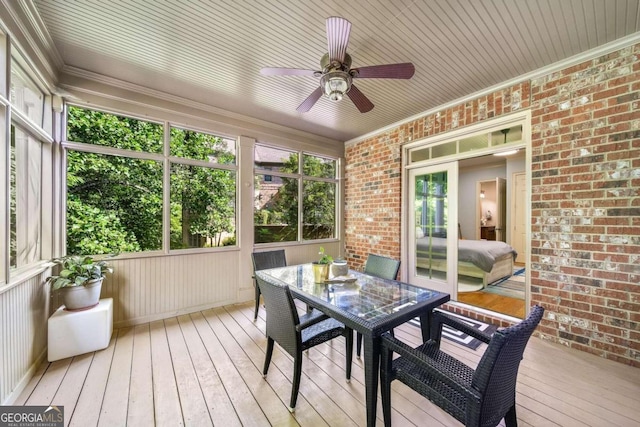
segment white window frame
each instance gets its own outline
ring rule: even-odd
[[[313,244],[325,242],[332,242],[340,240],[341,212],[340,208],[342,197],[342,190],[339,177],[340,173],[341,163],[340,159],[332,156],[316,153],[304,150],[260,142],[256,142],[253,148],[254,156],[252,180],[258,175],[266,175],[297,179],[298,183],[298,212],[297,239],[292,241],[256,243],[253,235],[253,244],[257,247],[262,247],[305,244]],[[303,212],[304,180],[332,183],[336,185],[335,198],[334,223],[334,236],[331,238],[319,239],[303,239],[303,229],[304,223]],[[255,166],[255,149],[259,146],[279,150],[287,151],[298,154],[298,173],[286,173],[258,167]],[[334,178],[327,178],[308,176],[303,174],[303,163],[304,155],[312,156],[335,161],[335,174]],[[252,202],[252,220],[253,228],[255,231],[254,217],[255,211],[255,207]]]
[[[121,253],[118,258],[124,259],[150,257],[161,255],[185,254],[237,250],[237,240],[236,245],[218,247],[174,249],[170,249],[170,190],[171,164],[184,164],[232,171],[236,174],[235,191],[236,202],[235,211],[236,235],[237,239],[239,218],[239,153],[238,137],[225,134],[209,129],[205,129],[188,126],[168,120],[162,120],[151,117],[145,117],[127,112],[119,111],[97,105],[89,105],[75,102],[68,104],[65,108],[62,146],[64,150],[64,163],[61,171],[62,177],[62,187],[64,196],[61,240],[66,254],[67,192],[66,178],[67,164],[67,150],[140,159],[161,162],[163,169],[163,193],[162,248],[158,250]],[[155,153],[129,150],[81,142],[67,140],[67,124],[68,116],[67,111],[69,105],[81,108],[158,124],[163,126],[164,133],[162,149],[160,153]],[[195,132],[204,133],[228,139],[235,140],[236,154],[236,160],[235,164],[228,165],[178,157],[170,155],[170,128],[176,128]]]
[[[17,46],[13,45],[10,37],[0,31],[0,104],[0,135],[2,135],[3,147],[0,154],[0,162],[6,172],[0,176],[0,196],[4,202],[0,214],[0,220],[4,226],[0,232],[0,239],[3,243],[0,252],[0,290],[5,290],[41,272],[52,255],[53,247],[53,217],[44,213],[52,211],[54,196],[54,183],[52,178],[54,131],[54,112],[52,108],[53,97],[35,66],[20,51]],[[10,168],[11,164],[10,151],[11,126],[15,126],[30,137],[40,142],[40,182],[39,207],[37,214],[39,218],[38,236],[39,256],[33,262],[14,268],[10,265],[10,187]],[[30,82],[43,94],[41,123],[36,123],[23,112],[11,104],[9,91],[11,75],[11,69],[13,62],[20,66],[20,71],[28,77]]]

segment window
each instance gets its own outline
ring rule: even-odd
[[[303,158],[303,231],[303,240],[331,238],[335,237],[336,199],[336,160],[305,154]],[[330,182],[312,178],[328,178]]]
[[[10,269],[20,268],[41,260],[41,213],[42,169],[42,143],[24,130],[12,124],[11,129],[10,157]]]
[[[438,141],[426,147],[420,146],[409,151],[410,157],[410,164],[432,159],[442,159],[458,155],[456,154],[475,152],[476,155],[480,155],[490,149],[496,148],[507,149],[520,145],[522,141],[522,125],[517,125],[486,133],[483,132],[460,139],[456,139],[442,142]]]
[[[67,254],[96,254],[169,250],[235,245],[236,154],[235,140],[143,120],[70,106],[68,110],[67,199]],[[165,167],[169,174],[169,200],[163,200]],[[170,213],[168,225],[162,224],[165,202]],[[169,248],[163,248],[164,229],[169,231]],[[165,139],[169,141],[168,158],[163,153]]]
[[[212,167],[217,164],[224,165],[232,165],[236,164],[235,141],[213,135],[176,128],[171,128],[171,155],[201,161],[207,163],[177,163],[185,160],[172,158],[171,175],[171,249],[177,249],[235,245],[236,171]]]
[[[162,162],[112,155],[98,154],[69,150],[67,157],[67,254],[98,254],[162,250]]]
[[[337,163],[334,159],[257,144],[254,152],[255,164],[254,242],[259,243],[281,242],[335,238],[336,232]]]
[[[5,146],[8,159],[0,154],[0,159],[7,159],[8,170],[3,169],[0,182],[6,183],[8,207],[8,237],[8,248],[0,253],[8,258],[9,274],[2,268],[0,282],[19,274],[34,266],[50,254],[50,221],[41,212],[51,212],[50,198],[44,198],[43,194],[51,194],[51,178],[43,179],[50,172],[51,138],[51,128],[44,128],[45,116],[50,119],[50,114],[45,113],[45,107],[50,105],[51,97],[45,92],[17,49],[11,45],[11,52],[5,64],[9,64],[7,95],[11,109],[4,102],[0,110],[5,114],[0,122],[0,129],[7,130],[8,138]],[[8,116],[8,121],[3,120]],[[47,204],[43,206],[45,199]]]
[[[43,126],[44,100],[44,94],[20,64],[22,58],[16,54],[11,56],[11,76],[10,99],[12,106],[21,112],[39,126]]]

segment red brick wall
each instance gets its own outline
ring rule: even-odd
[[[548,310],[537,332],[543,338],[614,360],[640,367],[640,197],[640,62],[637,57],[640,48],[636,45],[512,87],[416,120],[346,147],[346,249],[351,265],[360,266],[369,252],[400,258],[401,176],[401,144],[530,107],[532,114],[532,187],[531,304],[541,304]],[[485,320],[498,320],[476,315]]]

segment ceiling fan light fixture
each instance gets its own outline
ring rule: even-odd
[[[329,100],[336,102],[340,101],[349,90],[351,86],[352,78],[348,73],[340,70],[336,70],[327,73],[321,77],[320,83],[323,93]]]

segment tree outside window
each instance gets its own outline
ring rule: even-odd
[[[165,162],[164,150],[165,128],[162,124],[70,106],[68,117],[68,129],[69,149],[67,155],[67,254],[94,254],[154,251],[163,250],[163,182],[164,168],[168,166],[170,175],[170,249],[197,248],[235,244],[235,199],[236,189],[235,140],[184,129],[171,128],[169,138],[169,162]],[[98,154],[95,146],[109,147]]]
[[[334,238],[336,233],[336,199],[337,195],[336,160],[260,145],[256,145],[255,156],[255,196],[254,217],[255,243],[265,243]],[[300,213],[302,217],[302,226],[300,232],[298,226]],[[302,154],[302,164],[299,162]],[[272,177],[269,181],[266,176]]]

